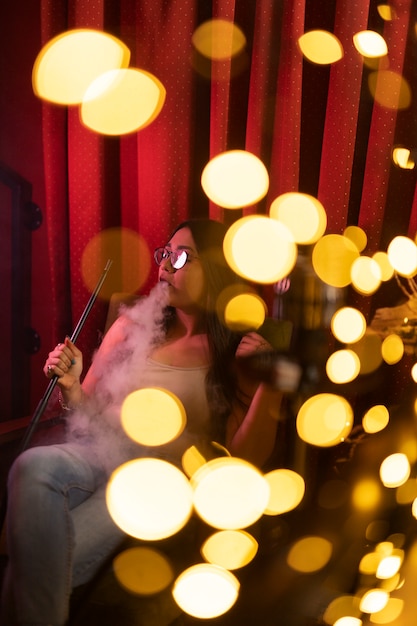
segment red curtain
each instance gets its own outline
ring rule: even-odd
[[[74,0],[59,3],[41,0],[42,43],[69,28],[91,27],[118,35],[131,50],[131,64],[156,74],[166,88],[166,102],[157,120],[140,132],[117,139],[102,137],[81,126],[77,111],[43,103],[43,139],[46,197],[46,217],[52,290],[50,307],[52,336],[58,340],[77,321],[90,294],[81,275],[80,262],[85,247],[94,235],[109,227],[122,227],[138,232],[151,250],[166,239],[171,229],[181,219],[204,212],[216,218],[232,220],[241,213],[224,210],[204,198],[198,183],[206,160],[229,148],[245,148],[262,158],[270,173],[270,189],[266,199],[245,212],[267,212],[271,201],[279,194],[295,189],[318,196],[328,212],[328,232],[341,233],[348,224],[362,225],[368,236],[370,253],[386,246],[395,229],[414,236],[416,222],[415,173],[395,170],[390,156],[395,142],[406,139],[412,112],[387,108],[372,99],[367,82],[371,71],[353,45],[353,34],[368,27],[383,33],[390,53],[379,67],[404,75],[412,85],[412,67],[408,34],[414,9],[411,0],[396,0],[391,4],[398,18],[384,23],[373,0],[333,0],[324,4],[318,0],[255,0],[249,4],[242,0],[214,0],[203,4],[195,0],[122,0],[118,3]],[[248,45],[239,72],[231,60],[213,64],[205,77],[194,67],[191,35],[198,24],[212,16],[234,21],[244,31]],[[344,48],[343,59],[329,68],[319,67],[303,59],[296,40],[310,28],[325,28],[335,33]],[[107,305],[99,302],[90,316],[82,341],[84,350],[91,352],[96,341],[96,329],[102,326]],[[146,292],[155,279],[153,271],[140,289]],[[371,300],[364,304],[371,315]]]

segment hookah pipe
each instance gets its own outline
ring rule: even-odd
[[[19,453],[23,452],[29,445],[39,421],[45,410],[49,400],[56,385],[59,377],[55,374],[51,379],[44,394],[37,406],[22,440]],[[73,343],[76,342],[99,293],[113,262],[108,260],[101,276],[93,292],[90,297],[84,310],[70,338]],[[0,505],[0,529],[2,528],[5,519],[7,506],[7,490]]]

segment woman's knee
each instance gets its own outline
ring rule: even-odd
[[[56,474],[57,466],[62,463],[62,458],[58,451],[53,447],[40,446],[28,449],[21,453],[14,461],[9,471],[8,484],[9,489],[24,484],[29,480],[32,485],[39,481],[44,481],[49,476]]]

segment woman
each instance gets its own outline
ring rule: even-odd
[[[119,408],[127,394],[140,387],[159,386],[175,393],[185,406],[187,425],[183,434],[171,444],[152,449],[151,454],[179,464],[184,450],[192,443],[203,449],[213,440],[220,441],[230,452],[262,467],[273,452],[282,393],[264,383],[253,384],[239,368],[239,359],[271,346],[255,331],[240,337],[221,323],[215,306],[221,290],[237,281],[223,257],[222,245],[225,229],[221,223],[210,220],[192,220],[179,225],[165,246],[155,251],[155,259],[159,266],[159,282],[148,297],[121,315],[105,337],[82,384],[82,354],[68,338],[49,353],[44,369],[47,377],[57,376],[64,408],[69,410],[68,442],[62,444],[32,448],[23,452],[13,465],[9,476],[8,541],[9,561],[5,587],[5,602],[15,604],[16,624],[63,625],[67,621],[71,589],[91,579],[123,539],[123,533],[115,526],[106,509],[105,488],[109,473],[126,459],[148,454],[147,450],[128,440],[119,427]]]

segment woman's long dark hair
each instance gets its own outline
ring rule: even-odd
[[[202,317],[205,330],[207,334],[211,359],[211,363],[206,380],[206,390],[213,421],[213,436],[223,442],[224,440],[226,419],[234,403],[238,401],[238,394],[235,371],[233,363],[236,349],[242,335],[231,330],[224,324],[218,309],[219,296],[226,288],[243,282],[231,269],[227,263],[223,251],[223,241],[228,228],[220,222],[209,219],[192,219],[180,223],[171,234],[170,239],[181,229],[188,228],[191,232],[204,273],[206,281],[206,307]],[[170,312],[167,311],[167,323],[169,327]]]

